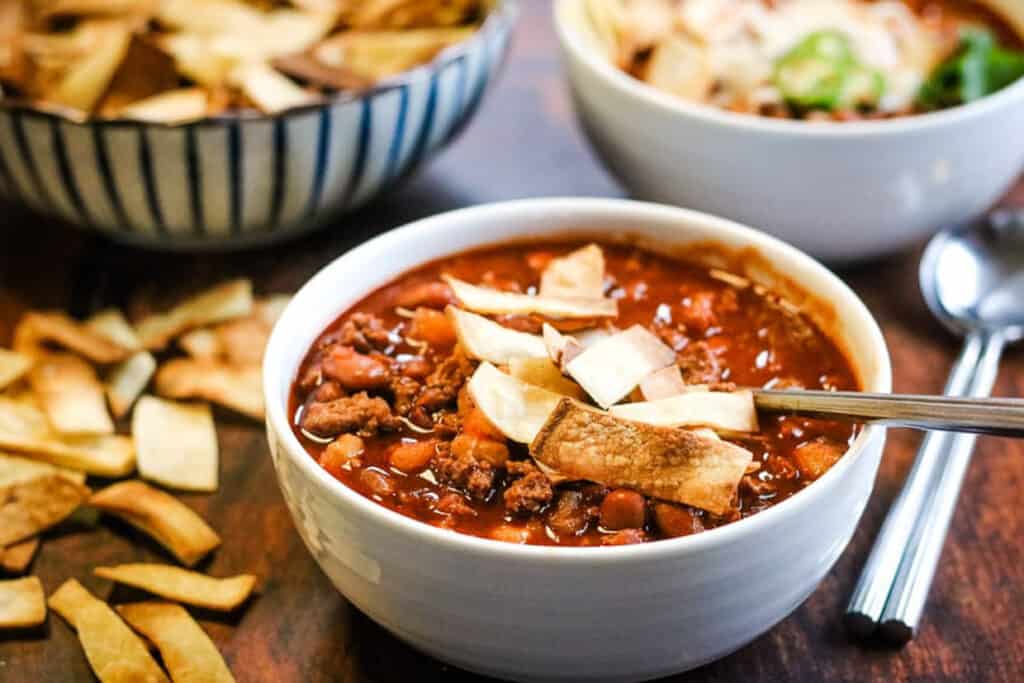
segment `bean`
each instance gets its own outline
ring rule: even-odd
[[[442,309],[447,305],[455,302],[454,294],[449,286],[442,282],[428,282],[417,285],[405,290],[396,302],[397,305],[407,308],[416,308],[422,306],[431,308]]]
[[[655,522],[659,529],[665,536],[672,537],[686,536],[701,532],[704,528],[700,518],[694,515],[692,509],[669,503],[656,503],[653,508]]]
[[[365,469],[360,472],[359,478],[361,483],[373,494],[381,498],[387,498],[394,494],[394,485],[386,473],[376,469]]]
[[[417,308],[411,321],[408,333],[408,337],[423,341],[434,347],[445,347],[454,345],[456,341],[456,336],[454,328],[445,314],[436,310],[425,308]]]
[[[358,457],[364,452],[365,444],[361,438],[352,434],[344,434],[328,445],[321,454],[319,461],[322,466],[333,474],[337,474],[358,461]]]
[[[453,440],[451,446],[452,454],[458,457],[472,457],[478,460],[484,460],[496,467],[504,467],[509,455],[509,449],[504,442],[483,438],[473,434],[461,433]]]
[[[392,449],[389,455],[389,461],[392,467],[406,473],[415,473],[421,471],[429,464],[435,453],[435,440],[400,443]]]
[[[612,530],[617,530],[643,527],[645,519],[646,503],[644,496],[634,491],[626,489],[615,489],[606,496],[600,505],[600,519],[602,527]]]
[[[326,374],[337,381],[345,388],[351,390],[366,390],[379,389],[387,386],[390,378],[389,368],[384,362],[373,357],[356,352],[352,347],[338,345],[332,348],[329,354],[325,359],[323,365]]]

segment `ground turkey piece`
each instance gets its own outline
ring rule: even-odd
[[[584,532],[592,520],[596,519],[598,515],[597,507],[586,504],[583,493],[575,490],[564,490],[559,495],[554,506],[548,514],[546,522],[548,527],[560,537],[567,537],[576,536]]]
[[[684,382],[688,384],[713,384],[722,381],[722,371],[717,358],[706,342],[702,341],[688,344],[683,350],[677,353],[677,361],[682,372]]]
[[[473,372],[475,368],[471,360],[464,354],[460,348],[456,348],[452,354],[438,365],[426,380],[425,387],[416,402],[416,408],[428,413],[436,411],[449,405],[455,401],[462,386]]]
[[[421,384],[411,377],[401,376],[392,376],[390,384],[390,388],[393,398],[394,411],[397,415],[404,416],[408,416],[415,404],[415,400],[421,388]]]
[[[367,353],[373,350],[384,350],[391,344],[390,332],[385,327],[382,321],[374,315],[365,313],[355,313],[343,323],[339,335],[339,341],[344,345],[352,346],[357,350],[363,353]]]
[[[433,508],[434,511],[440,513],[453,517],[476,517],[477,513],[466,501],[462,495],[454,492],[445,495],[439,499]]]
[[[553,499],[553,492],[550,480],[531,462],[508,461],[507,466],[509,476],[516,477],[504,492],[504,501],[506,510],[511,514],[520,515],[527,515],[539,512]]]
[[[301,419],[301,427],[317,436],[330,437],[345,433],[354,433],[362,437],[370,437],[381,431],[393,431],[399,428],[402,423],[393,415],[387,402],[380,398],[369,396],[364,392],[350,396],[324,402],[316,402],[308,404]]]
[[[489,462],[479,460],[471,455],[454,455],[451,451],[450,444],[446,442],[440,442],[437,447],[438,452],[433,461],[432,469],[439,482],[458,490],[465,492],[473,500],[486,500],[490,495],[495,482],[496,472]]]

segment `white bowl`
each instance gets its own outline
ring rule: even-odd
[[[555,20],[579,117],[597,154],[634,197],[707,211],[761,228],[818,257],[834,262],[860,260],[898,249],[940,229],[983,213],[1005,192],[1024,168],[1024,80],[970,105],[895,120],[839,123],[778,120],[728,112],[711,106],[687,102],[657,90],[615,68],[603,56],[582,16],[583,0],[557,0]],[[1024,35],[1024,3],[1014,0],[989,0],[1021,31]]]
[[[20,203],[122,242],[163,250],[230,250],[294,238],[374,199],[416,171],[458,135],[475,114],[483,96],[505,59],[518,12],[516,0],[501,0],[471,38],[442,52],[436,59],[360,93],[340,93],[315,104],[271,115],[231,114],[180,125],[118,120],[75,122],[53,114],[0,101],[0,198]]]
[[[753,517],[694,536],[624,547],[566,548],[512,545],[442,530],[397,514],[361,496],[329,475],[307,454],[290,429],[287,403],[290,386],[309,346],[332,320],[368,293],[421,263],[485,245],[555,236],[622,240],[624,235],[668,253],[710,243],[753,258],[747,275],[804,303],[847,352],[865,390],[890,391],[890,361],[880,330],[860,300],[834,275],[807,256],[769,236],[731,222],[687,210],[620,200],[547,198],[487,205],[440,215],[383,234],[333,261],[298,292],[274,329],[263,364],[269,442],[281,489],[303,540],[329,578],[354,605],[398,637],[433,656],[472,671],[521,681],[628,681],[681,672],[727,654],[761,634],[796,608],[815,588],[847,545],[871,491],[885,436],[881,428],[864,429],[846,455],[827,474],[794,497]]]

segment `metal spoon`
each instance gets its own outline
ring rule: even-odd
[[[920,267],[920,285],[929,308],[952,332],[965,336],[965,345],[945,389],[950,395],[988,396],[996,378],[999,360],[1005,345],[1024,337],[1024,213],[998,212],[978,223],[940,233],[928,245]],[[889,511],[847,609],[847,624],[854,633],[865,636],[877,630],[885,638],[901,643],[913,637],[919,623],[976,437],[972,434],[931,433],[925,438],[904,487]]]

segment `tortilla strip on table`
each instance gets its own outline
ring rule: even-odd
[[[0,348],[0,391],[25,376],[31,368],[34,360],[30,357],[18,352]]]
[[[4,547],[32,537],[62,521],[74,512],[88,497],[91,492],[87,487],[57,474],[50,474],[7,486],[0,490],[0,547]]]
[[[86,479],[85,473],[77,470],[61,467],[45,462],[24,457],[0,453],[0,488],[27,481],[52,474],[58,474],[78,484],[84,484]]]
[[[0,629],[28,628],[40,625],[46,620],[46,606],[44,590],[40,581],[37,577],[31,576],[19,579],[0,581]]]
[[[250,573],[232,577],[218,578],[170,565],[154,563],[131,563],[108,567],[95,567],[94,574],[105,579],[132,586],[169,600],[217,611],[232,611],[248,599],[256,583],[256,577]]]
[[[257,366],[242,367],[214,361],[197,360],[189,358],[175,358],[164,363],[158,370],[155,380],[156,393],[166,398],[179,399],[199,399],[212,402],[253,418],[263,420],[264,414],[261,367]]]
[[[727,442],[708,438],[686,430],[654,426],[625,420],[566,398],[560,401],[530,446],[530,452],[537,461],[570,478],[593,481],[607,486],[631,488],[652,497],[698,507],[717,515],[723,514],[731,509],[738,484],[752,458],[751,452]]]
[[[253,308],[252,285],[248,279],[240,279],[227,282],[207,290],[185,300],[166,312],[153,314],[138,322],[136,330],[144,348],[151,350],[162,350],[172,339],[194,328],[248,315]]]
[[[599,299],[604,296],[605,262],[603,252],[597,244],[590,244],[572,252],[564,257],[553,259],[542,272],[539,292],[539,296],[548,296]]]
[[[33,311],[25,314],[19,321],[14,332],[14,347],[16,351],[30,357],[36,357],[47,352],[44,343],[51,343],[62,347],[98,364],[108,364],[122,361],[132,353],[133,347],[124,345],[104,331],[104,322],[90,324],[90,322],[81,323],[58,311]]]
[[[604,298],[593,299],[535,296],[491,289],[470,284],[444,273],[441,278],[450,285],[455,296],[465,308],[477,313],[498,314],[526,314],[533,313],[555,319],[582,319],[613,317],[618,315],[617,300]]]
[[[170,488],[192,491],[212,492],[217,490],[219,458],[217,436],[211,411],[207,404],[188,404],[164,400],[150,396],[144,396],[138,402],[132,415],[132,435],[135,443],[138,469],[141,477]]]
[[[32,537],[22,541],[0,548],[0,568],[9,573],[16,574],[21,574],[25,572],[32,561],[40,545],[39,537]]]
[[[87,660],[101,683],[126,683],[133,681],[152,683],[165,683],[169,680],[151,655],[143,641],[128,627],[106,603],[96,598],[75,579],[69,579],[50,596],[48,604],[76,630]]]
[[[78,356],[68,353],[50,353],[39,358],[29,374],[29,381],[52,425],[58,431],[65,434],[113,434],[114,426],[107,409],[104,388],[91,365]]]
[[[116,611],[133,629],[155,645],[174,682],[179,683],[234,683],[234,678],[216,647],[209,637],[183,607],[172,603],[152,601],[117,605]]]
[[[196,512],[177,499],[138,480],[131,480],[114,484],[94,494],[89,501],[90,505],[104,512],[117,516],[151,536],[165,547],[186,566],[192,566],[220,544],[221,539]]]

